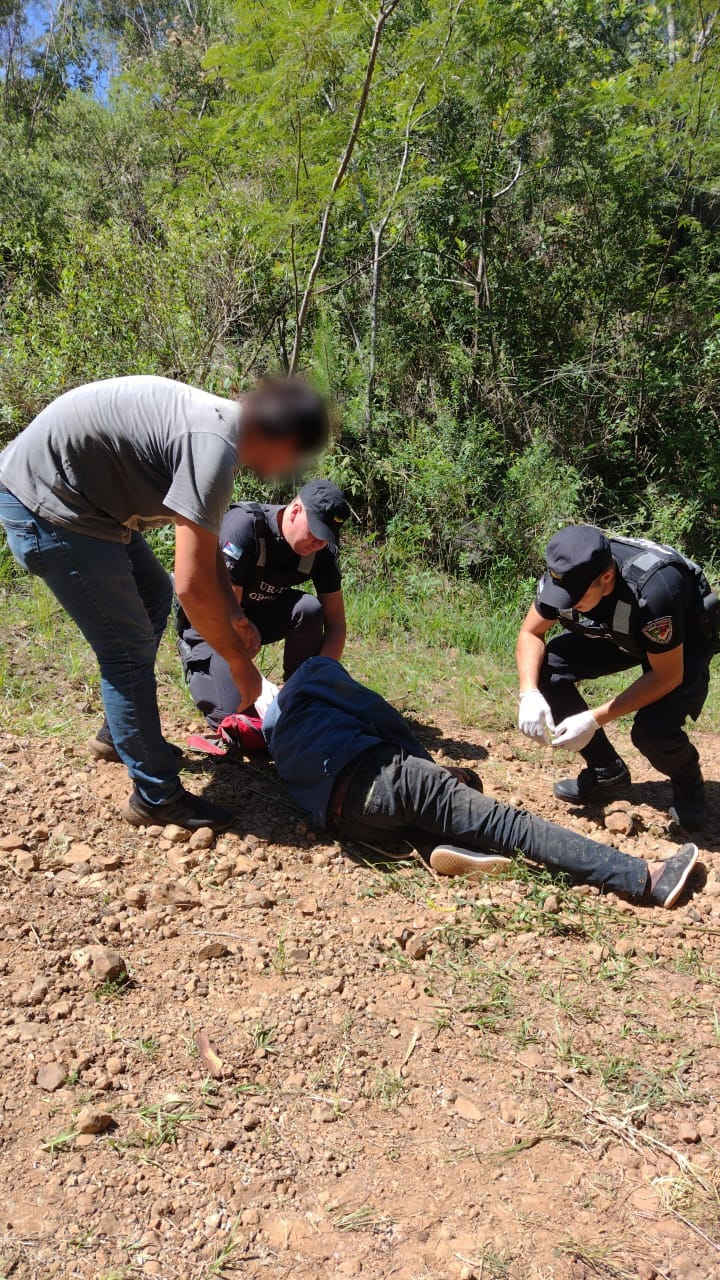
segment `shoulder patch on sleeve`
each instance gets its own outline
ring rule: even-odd
[[[222,554],[227,558],[236,562],[237,562],[243,557],[243,551],[230,541],[224,541],[222,548]]]
[[[671,616],[666,616],[652,620],[643,628],[643,634],[652,642],[657,644],[666,645],[671,642],[673,635],[673,620]]]

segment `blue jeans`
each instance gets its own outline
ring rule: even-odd
[[[179,790],[177,759],[162,734],[156,692],[155,663],[158,646],[166,625],[172,601],[171,580],[140,533],[132,532],[129,544],[112,542],[57,527],[29,510],[9,492],[0,488],[0,523],[4,526],[10,551],[21,566],[42,579],[75,622],[94,651],[99,665],[105,714],[118,755],[125,764],[139,794],[150,804],[161,804]]]

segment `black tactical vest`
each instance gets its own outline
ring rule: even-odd
[[[643,590],[649,579],[656,573],[670,566],[679,568],[693,577],[697,586],[697,614],[702,632],[707,635],[708,643],[712,648],[712,617],[718,606],[717,598],[713,593],[702,569],[675,549],[643,539],[609,538],[614,559],[620,575],[629,588],[630,599],[618,598],[609,624],[592,619],[571,609],[560,611],[559,618],[565,628],[586,638],[610,640],[622,650],[634,656],[643,657],[646,651],[641,641],[640,611],[645,605]]]
[[[315,559],[315,553],[299,558],[298,563],[291,568],[281,569],[271,565],[268,576],[268,538],[273,536],[268,527],[265,513],[260,503],[246,502],[232,505],[252,513],[255,525],[256,557],[252,571],[243,589],[243,602],[261,603],[277,599],[289,589],[307,580],[311,574]]]

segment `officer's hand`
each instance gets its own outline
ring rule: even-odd
[[[521,695],[520,700],[518,722],[521,732],[529,737],[547,743],[550,732],[555,732],[555,727],[550,706],[542,694],[537,690],[531,690]]]
[[[557,727],[555,735],[552,739],[552,746],[570,750],[580,751],[587,746],[599,728],[592,711],[587,710],[567,718]]]
[[[258,628],[244,615],[233,618],[233,626],[240,638],[244,647],[250,658],[254,658],[259,652],[262,646],[262,641]]]

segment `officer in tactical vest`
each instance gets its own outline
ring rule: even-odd
[[[560,531],[549,543],[546,554],[547,570],[517,638],[517,661],[520,683],[519,728],[530,737],[580,752],[586,765],[577,778],[558,781],[553,790],[558,799],[577,804],[598,801],[623,791],[630,781],[629,771],[604,732],[604,726],[627,714],[636,713],[631,734],[634,745],[672,784],[671,818],[686,831],[700,830],[705,816],[704,784],[697,751],[683,729],[687,716],[697,720],[707,696],[711,655],[718,650],[718,601],[701,569],[674,549],[644,540],[608,537],[599,528],[575,524]],[[590,710],[576,687],[578,682],[638,667],[643,671],[620,695]],[[546,634],[559,623],[563,633],[545,643]]]
[[[321,654],[340,660],[347,635],[338,551],[339,531],[352,513],[339,487],[321,478],[305,485],[291,504],[280,506],[244,502],[232,505],[222,521],[219,543],[237,601],[246,619],[240,632],[250,657],[254,657],[262,646],[284,640],[284,679],[288,678],[307,658]],[[240,696],[227,665],[179,610],[176,615],[179,651],[192,698],[213,728],[240,708]],[[311,579],[317,595],[295,589]]]

